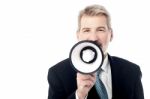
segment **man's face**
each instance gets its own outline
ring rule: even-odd
[[[104,16],[84,16],[81,18],[80,27],[81,25],[80,29],[77,33],[77,37],[79,41],[86,40],[98,41],[97,42],[100,46],[101,44],[102,51],[103,49],[104,54],[106,54],[106,52],[108,45],[112,38],[112,31],[109,29],[108,29],[106,17]]]

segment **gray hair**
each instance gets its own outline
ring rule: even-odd
[[[108,29],[111,29],[111,20],[109,12],[106,10],[104,6],[98,5],[91,5],[89,6],[88,6],[84,9],[80,11],[78,18],[78,32],[80,29],[80,25],[81,27],[80,21],[81,23],[81,18],[84,16],[105,16],[107,20],[107,23]]]

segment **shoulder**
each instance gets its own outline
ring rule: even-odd
[[[68,58],[66,59],[65,59],[59,62],[53,66],[49,68],[48,75],[50,76],[54,76],[52,77],[57,76],[61,77],[66,76],[70,76],[67,74],[74,75],[75,71],[71,65],[69,58]]]
[[[70,65],[69,59],[67,59],[69,58],[65,59],[57,63],[56,64],[49,68],[49,70],[59,70],[64,68],[69,65]]]
[[[66,89],[72,85],[69,84],[76,85],[76,72],[71,65],[70,61],[69,59],[65,59],[59,62],[53,66],[49,68],[48,72],[48,76],[47,76],[49,84],[52,86],[54,85],[58,87],[60,87],[62,85],[66,87]],[[71,86],[74,87],[76,86]]]
[[[126,65],[130,66],[131,65],[135,67],[137,67],[139,66],[135,63],[123,58],[115,56],[110,56],[110,60],[114,63],[120,65]]]
[[[135,63],[123,58],[115,56],[109,56],[110,64],[114,66],[112,67],[116,67],[123,71],[127,71],[125,72],[129,71],[127,72],[134,72],[132,73],[137,72],[141,72],[140,69],[139,65],[138,65]]]
[[[53,66],[49,68],[49,72],[60,72],[58,73],[64,72],[71,68],[70,62],[68,57],[67,59],[65,59],[57,63]]]

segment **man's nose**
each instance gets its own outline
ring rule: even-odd
[[[97,33],[91,33],[91,35],[89,35],[89,40],[96,41],[98,40],[98,38],[96,34]]]

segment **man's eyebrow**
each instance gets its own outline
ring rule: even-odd
[[[99,26],[99,27],[96,28],[98,29],[107,29],[103,26]],[[91,28],[87,27],[85,27],[80,30],[89,30]]]
[[[85,27],[83,28],[81,29],[83,30],[89,30],[91,28]]]
[[[103,26],[99,26],[101,27],[97,27],[97,29],[107,29]]]
[[[87,27],[83,27],[85,28],[81,28],[84,29],[91,29]]]

